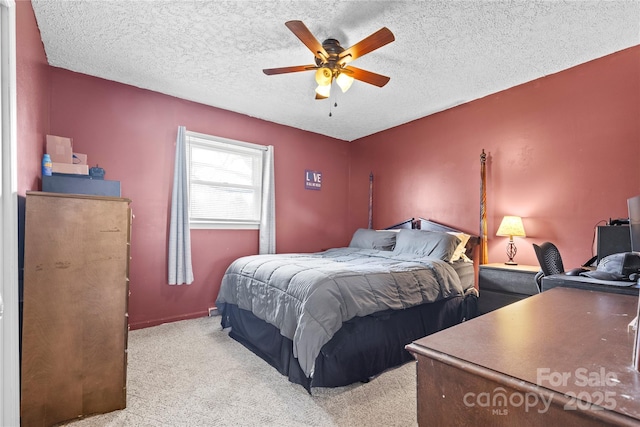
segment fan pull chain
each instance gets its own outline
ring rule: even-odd
[[[331,112],[332,107],[331,102],[330,105],[329,117],[332,117],[332,110]],[[336,109],[338,105],[337,103],[337,99],[335,99],[333,105],[333,107],[336,107]],[[337,98],[337,95],[334,95],[334,98]]]

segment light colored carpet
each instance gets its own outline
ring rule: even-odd
[[[103,426],[187,426],[192,427],[209,426],[416,426],[416,394],[415,361],[386,372],[365,384],[359,383],[339,388],[312,388],[312,396],[301,386],[293,383],[221,330],[219,316],[177,322],[129,332],[129,358],[127,377],[127,409],[94,416],[68,423],[68,427]]]

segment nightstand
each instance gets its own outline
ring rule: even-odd
[[[520,265],[509,265],[502,263],[493,263],[489,264],[484,264],[479,266],[479,287],[478,314],[483,314],[536,294],[540,292],[536,283],[535,278],[536,273],[540,270],[540,266]]]

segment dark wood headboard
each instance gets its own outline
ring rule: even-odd
[[[469,240],[466,245],[466,249],[465,253],[470,259],[474,259],[473,254],[475,249],[480,243],[480,237],[476,235],[473,235],[465,231],[456,229],[434,221],[422,218],[419,218],[416,222],[415,228],[428,231],[445,232],[462,232],[468,234],[471,236]]]
[[[410,229],[415,228],[415,218],[411,218],[409,219],[396,224],[389,227],[386,227],[385,230],[400,229]]]

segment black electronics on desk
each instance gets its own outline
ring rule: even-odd
[[[597,226],[597,262],[599,263],[601,259],[611,254],[631,251],[631,244],[629,224],[621,224],[617,225]]]
[[[633,197],[628,199],[628,203],[629,223],[630,230],[631,250],[636,252],[640,252],[640,195]]]

